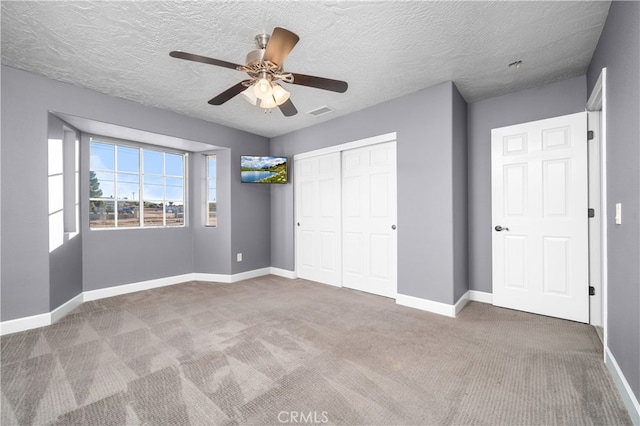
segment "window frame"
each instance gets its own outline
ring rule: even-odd
[[[217,175],[218,167],[218,155],[215,153],[208,153],[204,155],[205,161],[205,175],[204,179],[205,193],[205,199],[204,226],[210,228],[214,228],[218,227],[217,202],[217,187],[218,173]],[[209,161],[211,157],[214,157],[216,165],[216,172],[214,178],[210,178],[209,173]],[[215,224],[209,224],[209,208],[212,203],[216,205]],[[210,183],[212,180],[215,181],[215,201],[211,201],[209,198],[210,190]]]
[[[188,164],[189,152],[158,145],[147,144],[129,140],[119,139],[97,135],[89,135],[89,158],[91,155],[91,143],[98,143],[114,145],[114,163],[113,170],[105,169],[92,169],[90,159],[89,160],[89,172],[104,172],[114,174],[114,194],[116,198],[102,198],[88,197],[89,205],[94,201],[112,201],[114,208],[114,226],[93,227],[89,216],[88,225],[90,231],[100,231],[155,229],[178,229],[188,227]],[[138,196],[139,220],[137,226],[118,226],[118,203],[125,200],[117,198],[118,176],[123,174],[128,175],[138,175]],[[161,201],[163,206],[163,217],[161,225],[144,224],[144,203],[149,201],[144,198],[145,175],[162,178],[163,197]],[[183,220],[181,224],[175,225],[167,225],[167,214],[166,210],[169,201],[174,201],[167,198],[167,178],[172,179],[179,178],[183,180],[183,189],[182,208]],[[118,147],[133,148],[138,150],[138,172],[122,171],[118,170]],[[162,174],[144,172],[144,151],[154,151],[162,153]],[[182,157],[182,176],[166,174],[166,154],[178,155]],[[89,208],[89,215],[92,214]]]

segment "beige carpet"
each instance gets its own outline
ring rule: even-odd
[[[602,361],[602,346],[591,326],[472,303],[455,320],[396,305],[393,300],[304,281],[269,276],[232,284],[193,282],[85,303],[55,325],[1,337],[1,424],[124,425],[348,424],[353,425],[488,425],[505,424],[621,425],[631,423]]]

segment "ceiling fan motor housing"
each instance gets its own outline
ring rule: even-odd
[[[262,61],[265,53],[265,49],[256,49],[258,50],[253,50],[248,53],[246,57],[246,65],[249,66],[258,63]]]

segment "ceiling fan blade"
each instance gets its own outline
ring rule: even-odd
[[[297,114],[298,111],[290,99],[289,99],[281,105],[279,107],[284,116],[289,117]]]
[[[214,105],[221,105],[247,89],[247,87],[244,83],[250,82],[250,80],[244,80],[226,90],[215,97],[208,101],[209,104]]]
[[[208,57],[189,53],[181,51],[172,51],[169,53],[171,57],[188,60],[223,67],[232,69],[236,69],[241,66],[237,64]]]
[[[267,45],[263,60],[272,62],[276,64],[281,68],[285,60],[293,48],[299,40],[299,38],[295,33],[280,27],[275,27]]]
[[[336,80],[313,76],[295,73],[291,73],[293,77],[293,81],[292,84],[294,84],[322,89],[340,93],[344,93],[348,88],[348,83],[344,81]]]

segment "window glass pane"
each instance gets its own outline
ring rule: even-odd
[[[178,201],[182,202],[184,197],[183,194],[183,190],[182,186],[178,187],[167,186],[166,189],[166,198],[167,200]]]
[[[167,186],[184,188],[183,187],[183,179],[181,178],[174,178],[168,177],[164,179]]]
[[[183,176],[183,156],[176,154],[165,153],[165,165],[166,169],[165,174],[169,176]]]
[[[131,200],[139,198],[139,175],[135,175],[122,173],[117,173],[117,193],[118,199],[126,199]]]
[[[139,172],[139,149],[130,147],[122,146],[117,146],[117,167],[118,171],[134,172],[137,173]]]
[[[131,201],[118,201],[118,227],[140,227],[139,210],[139,203]]]
[[[90,189],[90,228],[162,226],[185,226],[185,187],[184,177],[186,173],[185,154],[166,153],[161,150],[148,149],[139,147],[92,141],[91,144],[89,185]],[[142,171],[140,167],[140,156],[142,156]]]
[[[145,201],[144,204],[143,217],[144,215],[144,226],[163,226],[163,203],[160,199],[155,201]]]
[[[162,200],[164,197],[163,185],[153,185],[145,184],[143,188],[144,194],[144,200]]]
[[[95,171],[91,170],[89,173],[89,177],[90,197],[92,198],[101,197],[103,196],[103,192],[101,188],[100,187],[100,182]]]
[[[48,188],[49,214],[51,214],[58,211],[62,211],[64,208],[64,182],[63,175],[48,176]]]
[[[217,206],[215,202],[210,202],[212,203],[208,203],[207,214],[207,218],[206,225],[209,226],[217,226]]]
[[[144,173],[150,173],[162,175],[164,171],[163,162],[163,153],[158,151],[144,149],[143,153],[144,165]]]
[[[207,155],[207,205],[205,226],[217,226],[218,222],[217,220],[216,203],[216,155]]]
[[[169,202],[165,207],[166,217],[166,226],[182,226],[184,223],[184,206],[181,204],[174,204],[173,202]]]
[[[108,172],[95,172],[95,179],[92,183],[90,175],[90,196],[97,198],[115,198],[115,177],[114,173]]]
[[[216,155],[207,155],[207,181],[206,185],[207,189],[207,197],[206,220],[205,222],[206,226],[217,226],[216,193]]]
[[[182,201],[184,197],[183,192],[184,185],[183,183],[183,179],[177,178],[165,178],[166,185],[166,200],[172,200],[176,201],[177,200]]]
[[[161,176],[150,175],[144,174],[143,179],[145,184],[162,185],[163,183],[163,177]]]
[[[95,170],[115,170],[115,147],[113,144],[109,144],[92,141],[90,144],[90,169]]]
[[[207,174],[208,178],[213,179],[215,179],[217,175],[216,174],[216,156],[214,155],[209,155],[207,158],[207,169],[208,167]]]
[[[114,200],[90,200],[90,228],[111,228],[115,226],[114,209]]]

